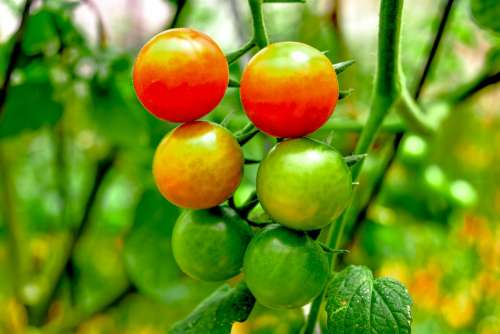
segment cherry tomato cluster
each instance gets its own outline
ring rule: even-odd
[[[248,63],[242,76],[240,89],[242,105],[248,117],[257,128],[270,136],[286,138],[274,146],[260,164],[256,184],[256,191],[260,204],[275,223],[256,231],[236,211],[223,204],[235,192],[242,178],[244,162],[242,148],[232,133],[220,125],[198,120],[216,107],[223,97],[229,81],[228,62],[218,45],[208,36],[193,29],[170,29],[152,38],[140,51],[133,70],[134,87],[140,101],[147,110],[162,120],[184,123],[167,134],[156,149],[153,164],[153,174],[158,189],[167,200],[184,209],[174,228],[172,239],[174,257],[182,270],[194,278],[209,281],[227,280],[243,271],[247,285],[260,303],[271,308],[293,308],[305,305],[321,292],[328,278],[328,260],[320,244],[308,235],[307,231],[321,229],[340,215],[350,200],[352,189],[351,173],[342,156],[329,145],[304,137],[322,126],[332,114],[339,96],[338,83],[333,65],[323,53],[305,44],[294,42],[274,43],[260,50]]]

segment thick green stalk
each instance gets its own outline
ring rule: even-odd
[[[249,0],[249,4],[252,16],[254,33],[254,41],[257,46],[261,49],[265,47],[269,44],[269,40],[264,22],[262,6],[264,0]]]
[[[399,57],[400,43],[401,19],[403,0],[382,0],[380,8],[378,42],[378,57],[372,101],[370,111],[365,128],[363,130],[354,152],[356,154],[366,154],[371,146],[384,119],[398,97],[400,90],[399,84],[400,74],[400,61]],[[333,223],[330,228],[326,245],[336,250],[340,244],[342,233],[348,219],[355,218],[356,213],[356,209],[351,205],[346,211],[342,218]],[[315,299],[312,305],[303,334],[312,334],[316,325],[318,315],[324,294],[324,291],[320,296]],[[362,160],[352,167],[353,180],[356,180],[360,172],[363,161]],[[334,268],[336,260],[336,254],[331,254],[331,259],[332,269]]]
[[[380,11],[378,42],[378,56],[377,67],[375,77],[375,83],[370,111],[364,131],[362,132],[354,153],[359,154],[367,153],[376,136],[378,130],[388,112],[391,108],[398,97],[400,90],[399,84],[400,72],[399,50],[400,46],[401,15],[402,11],[403,0],[383,0],[381,4]],[[353,179],[357,179],[362,166],[362,162],[353,167]]]
[[[417,102],[421,95],[422,89],[426,82],[431,72],[435,62],[437,53],[441,44],[444,33],[450,19],[453,6],[455,0],[445,0],[444,6],[434,38],[425,63],[424,68],[418,80],[413,93],[413,101]],[[377,177],[372,190],[367,201],[360,210],[351,229],[355,230],[359,229],[366,216],[369,208],[374,202],[383,185],[385,177],[396,157],[398,149],[404,137],[402,131],[396,135],[392,145],[393,149],[388,158],[384,170]],[[350,230],[349,234],[353,236],[355,232]],[[406,90],[404,93],[409,94]]]

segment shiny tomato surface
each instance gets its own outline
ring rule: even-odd
[[[306,138],[302,138],[283,141],[276,145],[260,164],[257,176],[257,194],[262,206],[275,222],[296,230],[312,230],[321,228],[327,225],[340,215],[347,206],[350,200],[352,191],[352,181],[351,172],[340,153],[328,145]]]
[[[327,257],[316,241],[307,236],[304,232],[294,231],[274,224],[265,228],[252,239],[245,254],[243,270],[248,287],[254,295],[259,303],[267,307],[276,309],[301,307],[309,302],[321,292],[328,278],[328,262]]]
[[[153,174],[157,187],[165,198],[179,207],[195,209],[202,209],[214,207],[226,200],[236,189],[241,181],[243,169],[243,156],[241,148],[233,135],[225,128],[217,124],[201,121],[196,121],[181,125],[166,135],[157,148],[153,162]]]
[[[332,114],[338,99],[338,84],[336,74],[332,64],[326,56],[318,50],[305,44],[296,42],[283,42],[272,44],[258,52],[250,61],[246,67],[242,77],[240,90],[242,103],[246,113],[251,120],[259,129],[268,134],[277,137],[302,137],[320,128]]]
[[[196,30],[187,28],[180,28],[167,30],[155,36],[143,46],[137,57],[133,71],[133,80],[136,93],[143,106],[154,115],[161,119],[173,122],[187,122],[195,120],[207,114],[217,106],[225,94],[229,78],[228,64],[223,53],[217,44],[208,36]]]
[[[240,273],[246,248],[253,234],[249,225],[245,222],[230,208],[218,208],[208,210],[185,210],[179,217],[175,225],[172,236],[172,247],[174,256],[179,267],[188,275],[194,278],[205,281],[220,281],[228,279]]]

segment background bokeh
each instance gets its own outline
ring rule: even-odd
[[[173,24],[197,28],[212,36],[227,53],[237,48],[251,36],[251,21],[245,0],[81,0],[41,0],[34,3],[0,123],[0,333],[49,333],[55,329],[67,333],[162,333],[219,285],[196,282],[182,274],[171,257],[170,233],[179,211],[158,195],[151,178],[151,157],[161,137],[175,125],[162,122],[149,115],[136,100],[131,83],[131,67],[137,51],[151,36]],[[500,90],[498,83],[470,93],[464,93],[485,75],[498,74],[500,67],[500,35],[483,26],[480,19],[472,17],[469,0],[457,0],[420,101],[427,111],[445,117],[435,139],[406,136],[376,198],[362,197],[355,205],[371,204],[354,225],[347,227],[345,244],[352,252],[341,259],[343,263],[367,264],[378,275],[395,277],[408,287],[414,302],[414,334],[467,333],[492,334],[500,332]],[[334,63],[354,58],[357,63],[339,76],[341,89],[354,89],[352,95],[341,101],[328,124],[313,135],[321,140],[333,135],[332,144],[347,155],[352,152],[368,110],[376,56],[378,0],[307,0],[307,4],[265,4],[265,15],[271,41],[298,40],[324,51]],[[402,60],[408,86],[414,87],[422,71],[445,1],[427,0],[407,0],[404,7]],[[233,333],[298,333],[303,321],[302,310],[274,312],[258,306],[247,323],[235,325]],[[3,79],[24,2],[16,0],[0,0],[0,83]],[[397,126],[387,127],[380,135],[367,161],[358,186],[368,191],[387,164]],[[247,122],[239,101],[238,90],[230,87],[222,103],[207,118],[236,131]],[[246,158],[260,159],[274,142],[261,134],[244,147]],[[254,187],[256,165],[245,167],[245,178],[236,195],[236,203],[243,203]],[[231,76],[238,79],[248,56],[231,67]],[[344,129],[330,130],[335,123],[347,125]],[[397,125],[400,119],[391,114],[388,120]]]

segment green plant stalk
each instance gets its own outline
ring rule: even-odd
[[[173,17],[170,23],[168,24],[167,29],[169,29],[177,27],[183,9],[187,3],[187,0],[178,0],[177,3],[175,12]]]
[[[264,22],[262,6],[264,0],[249,0],[249,4],[252,16],[253,26],[254,31],[253,32],[253,39],[255,43],[259,49],[265,48],[269,44],[269,40]]]
[[[366,154],[371,146],[384,119],[400,94],[400,77],[401,69],[399,53],[400,47],[401,18],[402,14],[403,0],[382,0],[380,7],[378,42],[378,56],[374,87],[370,111],[366,125],[361,134],[353,154]],[[326,243],[328,247],[335,249],[339,247],[344,228],[348,220],[356,216],[356,209],[351,205],[341,217],[330,226]],[[313,302],[303,333],[312,334],[316,325],[320,308],[325,292],[323,291]],[[352,169],[353,181],[357,180],[363,163],[361,159]],[[331,262],[332,272],[335,267],[336,254],[331,254]]]
[[[330,130],[342,132],[362,132],[366,124],[362,121],[346,119],[334,119],[333,117],[332,122],[326,123],[321,129],[321,131],[326,131]],[[404,123],[398,120],[385,120],[378,131],[386,133],[400,133],[406,131],[406,127]]]
[[[454,2],[454,0],[447,0],[444,6],[435,35],[422,72],[413,93],[413,99],[415,102],[419,100],[423,87],[433,67],[433,64],[440,46],[444,33],[450,18]],[[386,175],[392,164],[395,160],[398,149],[404,136],[402,131],[395,136],[392,144],[393,148],[392,153],[390,153],[384,170],[377,177],[368,199],[360,210],[353,228],[359,229],[359,226],[366,215],[370,207],[374,202],[377,195],[380,191]],[[348,232],[352,236],[352,232]]]
[[[423,136],[429,136],[434,134],[437,129],[435,124],[432,124],[426,116],[422,111],[417,103],[411,95],[407,88],[404,86],[402,87],[400,100],[397,102],[399,114],[402,117],[410,130],[419,134]]]
[[[98,44],[99,48],[102,50],[106,49],[108,45],[108,35],[106,31],[103,18],[100,12],[98,7],[96,5],[93,0],[84,0],[83,2],[88,6],[93,13],[96,18],[97,22]],[[178,1],[181,2],[183,1]]]
[[[250,40],[237,50],[229,53],[226,56],[226,60],[228,61],[228,65],[233,63],[246,53],[248,52],[256,46],[255,42],[254,42],[253,38]]]
[[[69,267],[71,262],[72,257],[77,244],[81,236],[85,233],[90,222],[90,215],[97,201],[98,193],[102,188],[105,179],[115,163],[117,155],[117,149],[112,149],[110,154],[102,160],[98,162],[95,178],[83,210],[81,218],[74,231],[70,231],[68,237],[64,242],[58,262],[54,266],[53,271],[51,271],[49,280],[42,288],[41,297],[32,308],[34,313],[34,320],[38,322],[43,321],[47,315],[48,309],[54,300],[57,287],[63,278],[65,269]]]
[[[7,64],[3,82],[0,88],[0,122],[3,113],[9,87],[13,72],[17,65],[21,52],[22,43],[26,26],[27,21],[29,16],[29,12],[33,1],[31,0],[26,0],[25,5],[24,5],[19,26],[14,35],[14,44],[11,51]]]

